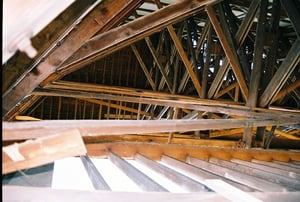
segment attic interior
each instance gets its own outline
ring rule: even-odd
[[[40,201],[43,193],[52,201],[59,196],[73,201],[75,192],[83,197],[77,201],[95,200],[100,197],[110,201],[119,199],[137,201],[146,200],[182,201],[183,198],[189,201],[233,200],[246,199],[250,201],[298,201],[300,196],[300,64],[300,2],[296,0],[222,0],[83,0],[59,2],[23,5],[19,12],[11,13],[9,9],[22,3],[16,1],[4,1],[4,18],[3,25],[6,29],[3,36],[2,87],[2,181],[5,200],[19,200]],[[53,189],[55,165],[58,160],[73,157],[82,162],[95,191]],[[110,160],[142,189],[145,195],[125,191],[114,192],[103,179],[101,171],[94,165],[97,160]],[[132,165],[132,161],[143,164],[186,190],[185,194],[174,193]],[[23,12],[31,20],[18,18],[20,22],[8,17]],[[46,20],[45,12],[52,10],[54,14]],[[29,16],[26,9],[33,13],[34,7],[40,11]],[[38,182],[40,173],[44,173],[44,182]],[[25,179],[28,183],[20,183],[16,178]]]

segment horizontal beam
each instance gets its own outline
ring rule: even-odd
[[[213,112],[234,115],[250,117],[262,117],[266,118],[268,117],[286,122],[292,120],[298,122],[300,114],[298,113],[288,113],[278,112],[278,110],[269,110],[261,108],[252,108],[236,104],[232,104],[232,102],[223,102],[212,100],[199,99],[193,97],[178,95],[172,95],[164,93],[130,88],[114,87],[81,83],[77,83],[77,87],[73,85],[77,82],[67,86],[51,84],[45,89],[36,89],[33,93],[33,95],[51,96],[56,96],[80,98],[92,98],[104,100],[111,100],[129,102],[137,103],[158,105],[182,108],[191,109],[201,111]],[[127,96],[123,95],[132,95],[135,97]],[[121,94],[119,95],[111,95],[113,94]],[[108,94],[101,93],[102,91]],[[71,90],[66,90],[70,88]]]
[[[107,157],[108,153],[106,153],[110,150],[122,157],[129,158],[133,158],[138,153],[139,153],[153,160],[159,160],[162,158],[162,154],[182,161],[186,161],[186,156],[192,156],[199,159],[207,160],[211,157],[213,157],[225,160],[238,159],[246,161],[250,161],[254,159],[264,161],[269,161],[274,160],[284,162],[288,162],[292,161],[296,162],[300,162],[300,157],[299,152],[295,151],[275,150],[265,150],[251,149],[231,148],[213,147],[203,146],[196,146],[190,145],[190,146],[170,144],[142,143],[134,142],[117,142],[113,143],[96,143],[86,144],[87,151],[89,156]]]
[[[66,130],[76,129],[79,130],[82,136],[116,135],[129,134],[159,133],[164,132],[182,132],[207,130],[251,127],[268,126],[277,125],[278,121],[262,119],[201,119],[197,120],[49,120],[35,121],[13,122],[2,122],[2,141],[11,140],[20,140],[36,138],[59,132]]]

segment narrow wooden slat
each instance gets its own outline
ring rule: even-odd
[[[213,190],[223,196],[227,199],[231,201],[245,201],[258,202],[262,202],[262,200],[260,200],[257,198],[247,193],[240,190],[233,186],[232,186],[221,180],[215,179],[207,179],[209,180],[205,180],[205,183]]]
[[[292,173],[288,173],[292,176],[292,175],[298,177],[296,178],[300,179],[300,169],[291,167],[287,165],[284,165],[276,164],[272,162],[267,162],[259,160],[253,159],[252,162],[263,165],[270,167],[275,168],[282,170],[284,170]]]
[[[170,92],[172,92],[173,86],[172,88],[172,84],[168,76],[165,71],[163,66],[157,55],[156,50],[155,50],[150,38],[148,37],[146,37],[145,40],[148,47],[156,64],[160,71],[167,85]]]
[[[98,170],[89,157],[85,155],[81,155],[80,158],[82,162],[83,163],[85,168],[92,183],[96,191],[97,190],[111,190],[109,186],[104,179]]]
[[[242,165],[249,166],[259,169],[268,171],[269,172],[279,175],[285,176],[286,177],[295,179],[299,178],[299,174],[297,177],[297,173],[296,173],[282,169],[277,168],[275,167],[271,167],[263,164],[255,163],[256,159],[251,160],[254,162],[249,162],[237,159],[232,159],[231,161]],[[260,162],[262,162],[261,160]]]
[[[156,162],[147,158],[140,154],[136,154],[135,156],[135,160],[144,164],[151,169],[157,172],[166,177],[180,186],[187,190],[191,192],[205,192],[210,191],[208,188],[192,179],[178,172]]]
[[[195,166],[199,167],[203,169],[209,170],[214,173],[240,183],[261,191],[266,192],[279,191],[279,192],[283,191],[287,191],[288,190],[284,187],[274,183],[269,182],[253,176],[248,175],[219,166],[213,164],[205,161],[194,158],[189,156],[188,158],[187,156],[187,162]]]
[[[147,68],[144,62],[143,61],[143,60],[137,49],[137,47],[133,44],[131,44],[131,49],[132,47],[133,52],[135,55],[145,75],[149,83],[153,90],[155,90],[155,84],[152,78],[150,73]]]
[[[164,155],[163,154],[160,161],[167,164],[168,165],[170,165],[178,170],[179,170],[184,173],[188,173],[190,175],[195,179],[199,180],[200,182],[205,183],[205,180],[212,179],[219,179],[239,189],[247,192],[251,192],[256,190],[244,185],[227,179],[221,176],[216,175],[207,170],[202,169],[191,165],[186,163],[187,162],[180,161],[174,158]],[[209,185],[208,186],[210,189]]]
[[[176,47],[181,58],[192,81],[199,96],[201,95],[201,86],[197,77],[189,60],[178,37],[177,36],[175,31],[174,30],[173,26],[168,26],[167,28],[172,39]]]
[[[240,164],[236,162],[231,161],[227,161],[215,158],[210,158],[209,161],[210,162],[220,166],[225,167],[229,169],[237,171],[266,180],[275,183],[279,184],[286,187],[291,191],[300,190],[300,181],[298,180],[289,178],[270,172],[266,169],[262,170],[257,168],[255,168],[255,164],[249,164],[248,166]]]
[[[17,144],[17,143],[2,148],[2,174],[5,174],[17,171],[19,170],[31,168],[49,163],[61,158],[86,154],[86,149],[79,131],[75,129],[67,130],[65,128],[64,132],[57,133],[49,136],[47,136],[44,134],[51,134],[51,131],[44,131],[43,137],[33,140],[28,140],[25,142]]]
[[[109,151],[108,156],[108,158],[126,174],[132,180],[142,189],[145,191],[151,191],[164,192],[168,192],[167,190],[156,182],[130,164],[120,157],[111,151]]]

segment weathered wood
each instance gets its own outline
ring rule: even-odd
[[[143,60],[137,49],[137,47],[133,44],[131,44],[131,49],[132,47],[133,52],[135,55],[145,75],[149,83],[153,90],[155,90],[155,84],[152,78],[150,73],[147,68],[144,62],[143,61]]]
[[[17,104],[21,102],[29,94],[43,81],[50,75],[56,71],[58,66],[62,64],[65,60],[71,56],[73,52],[79,48],[85,41],[103,29],[102,31],[107,30],[106,23],[110,26],[114,26],[125,16],[131,11],[129,8],[133,3],[135,6],[140,5],[141,1],[132,1],[126,0],[118,1],[108,0],[100,3],[100,4],[93,8],[93,11],[89,13],[81,20],[82,16],[77,19],[69,30],[63,36],[57,44],[59,44],[59,48],[55,43],[55,48],[50,54],[43,58],[43,62],[40,61],[35,68],[39,73],[36,75],[31,73],[26,76],[16,84],[14,84],[13,88],[6,92],[3,96],[3,104],[2,116],[6,116],[9,112],[15,108]]]
[[[205,5],[216,2],[216,0],[211,0],[195,1],[185,0],[170,5],[156,11],[150,14],[139,18],[122,26],[116,28],[104,33],[94,37],[86,42],[81,49],[77,50],[73,55],[72,59],[68,60],[63,66],[59,68],[60,73],[74,71],[78,68],[97,59],[131,44],[140,40],[147,36],[149,36],[154,33],[171,24],[177,22],[186,17],[202,10]],[[101,43],[98,43],[100,39]]]
[[[262,0],[260,3],[260,7],[258,20],[256,32],[259,37],[256,37],[255,43],[254,45],[254,49],[253,68],[251,74],[249,90],[249,97],[248,97],[246,105],[250,107],[256,107],[258,100],[259,87],[261,78],[263,72],[262,71],[263,58],[262,57],[264,49],[265,41],[265,36],[266,22],[268,2],[267,0]],[[244,130],[243,140],[245,143],[245,147],[251,148],[252,144],[252,128],[248,128]]]
[[[169,95],[169,99],[158,98],[159,93],[152,94],[152,97],[158,94],[157,98],[147,98],[140,95],[139,97],[131,96],[116,95],[100,93],[82,92],[66,90],[40,89],[35,91],[32,93],[36,95],[51,96],[59,96],[79,98],[88,98],[103,99],[128,102],[148,104],[167,106],[191,109],[201,111],[220,113],[242,116],[263,118],[264,119],[269,118],[280,121],[280,123],[289,123],[291,124],[298,123],[299,117],[299,113],[291,113],[287,112],[283,113],[278,111],[270,110],[266,110],[262,108],[251,108],[239,105],[232,104],[223,102],[210,100],[196,99],[189,97],[189,99],[180,99],[176,96],[172,99],[173,95]],[[79,91],[85,91],[84,89]],[[135,92],[138,94],[140,92]],[[252,111],[254,110],[259,112]]]
[[[153,170],[159,173],[169,179],[183,188],[191,192],[207,192],[210,190],[202,184],[180,173],[154,161],[140,154],[136,154],[135,157],[136,162],[140,162],[148,167]]]
[[[160,161],[179,170],[188,174],[188,176],[191,176],[201,182],[205,183],[205,180],[212,179],[218,179],[223,181],[239,189],[247,192],[251,192],[256,190],[236,182],[232,181],[220,176],[214,174],[208,171],[191,165],[183,161],[180,161],[174,158],[164,155],[163,154]]]
[[[108,154],[108,158],[118,167],[132,180],[143,190],[146,191],[167,192],[168,192],[167,189],[166,189],[149,177],[140,171],[129,163],[124,159],[111,151],[109,151]]]
[[[262,94],[259,99],[259,106],[264,107],[271,103],[273,99],[278,93],[290,75],[293,71],[298,65],[300,61],[300,38],[298,38],[294,43],[284,60],[278,69],[270,82]]]
[[[82,162],[83,163],[89,177],[96,191],[97,190],[111,190],[107,183],[106,183],[104,179],[98,170],[89,157],[85,155],[81,155],[80,158]]]
[[[188,72],[191,79],[192,80],[196,90],[199,96],[201,95],[201,86],[197,77],[189,60],[182,46],[182,45],[175,32],[173,26],[168,26],[167,28],[172,39],[182,60],[185,65],[187,72]]]
[[[2,140],[18,140],[35,138],[44,136],[44,134],[55,133],[64,130],[78,129],[83,136],[107,135],[134,134],[170,132],[178,132],[197,131],[215,129],[242,128],[251,126],[255,127],[260,126],[273,125],[279,122],[266,119],[217,119],[219,120],[211,119],[200,119],[198,120],[52,120],[17,122],[3,122],[2,135]]]
[[[259,5],[259,0],[253,0],[250,5],[249,8],[247,15],[236,33],[234,39],[235,39],[235,43],[238,48],[240,48],[242,43],[244,42],[250,29],[252,24]],[[224,76],[228,73],[229,67],[229,61],[226,57],[222,66],[218,71],[212,84],[208,92],[208,98],[211,98],[217,93],[221,86]]]
[[[281,167],[279,168],[273,167],[272,164],[268,164],[272,162],[261,161],[263,160],[252,159],[252,161],[250,162],[245,161],[237,159],[231,159],[232,162],[236,163],[250,167],[251,167],[262,170],[267,171],[274,174],[284,176],[288,178],[295,179],[299,179],[299,174],[292,171],[289,171]]]
[[[246,166],[247,165],[240,164],[236,161],[240,161],[241,160],[233,161],[227,161],[215,158],[210,158],[209,161],[210,162],[220,166],[225,167],[229,169],[241,172],[249,175],[258,177],[274,183],[279,184],[286,187],[291,191],[300,190],[300,181],[286,177],[277,173],[276,174],[271,172],[271,170],[265,169],[260,169],[255,167],[255,163],[250,163]]]
[[[223,167],[217,165],[201,160],[191,157],[187,157],[187,162],[197,167],[208,170],[218,175],[223,176],[229,179],[246,185],[253,188],[264,192],[273,191],[279,191],[277,192],[285,191],[289,191],[284,187],[274,183],[269,182],[260,178],[248,175]]]
[[[68,130],[64,129],[64,132],[54,133],[54,134],[49,131],[44,131],[42,136],[44,136],[34,140],[28,140],[22,143],[16,143],[12,145],[6,146],[2,148],[2,174],[5,174],[17,171],[19,170],[31,168],[49,163],[61,158],[86,154],[86,149],[79,131],[75,129]],[[22,135],[22,132],[19,133]]]
[[[168,76],[165,71],[163,66],[157,55],[156,50],[155,50],[150,38],[148,37],[146,37],[145,40],[148,47],[156,64],[160,71],[167,85],[170,92],[172,92],[173,86],[172,88],[172,84]]]
[[[216,14],[212,6],[207,6],[206,9],[211,22],[219,38],[221,44],[234,72],[238,83],[241,89],[242,94],[245,100],[249,99],[248,98],[248,88],[245,82],[243,74],[241,70],[240,64],[238,58],[235,46],[231,36],[228,32],[229,32],[228,28],[226,26],[224,32],[220,25],[217,18]],[[224,26],[227,25],[226,23]]]

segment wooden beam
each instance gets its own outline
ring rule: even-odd
[[[173,86],[172,88],[172,84],[169,78],[168,77],[167,73],[166,73],[162,64],[158,57],[157,52],[156,54],[156,50],[155,50],[150,38],[148,37],[146,37],[145,40],[148,47],[156,64],[160,71],[167,85],[170,92],[172,92]]]
[[[300,38],[298,38],[294,43],[284,60],[278,69],[270,82],[262,94],[259,99],[259,105],[260,107],[264,107],[271,103],[274,98],[278,93],[293,71],[298,65],[300,61]]]
[[[259,3],[259,0],[253,0],[250,5],[249,8],[247,15],[243,21],[241,25],[235,35],[234,40],[236,47],[240,48],[246,38],[248,33],[250,29],[257,11]],[[217,73],[213,82],[208,92],[208,98],[212,98],[217,92],[221,86],[221,84],[226,73],[228,72],[229,68],[229,63],[230,65],[228,58],[225,58],[224,62],[222,66]]]
[[[77,50],[83,43],[97,33],[105,31],[113,26],[117,25],[129,12],[141,3],[141,1],[129,0],[122,0],[118,1],[110,0],[100,2],[99,5],[95,6],[91,12],[84,14],[84,19],[81,15],[64,34],[60,40],[55,42],[56,43],[52,46],[54,50],[47,55],[42,60],[37,63],[35,69],[38,74],[30,73],[26,75],[11,88],[2,95],[3,105],[2,116],[4,117],[20,103],[28,96],[31,92],[52,74],[56,72],[58,67],[66,60],[71,57],[73,52]]]
[[[214,174],[206,170],[196,167],[185,162],[165,155],[162,155],[162,156],[160,161],[170,166],[175,168],[180,171],[188,174],[188,176],[191,176],[201,182],[205,183],[205,180],[212,179],[218,179],[223,181],[243,191],[251,192],[255,190],[249,187],[233,181],[229,180],[224,177]]]
[[[86,154],[86,149],[79,131],[75,129],[63,129],[63,132],[52,133],[51,131],[44,131],[42,135],[38,138],[34,140],[29,140],[22,143],[16,143],[2,148],[2,174],[5,174],[17,171],[19,170],[31,168],[49,163],[61,158]],[[22,135],[22,131],[20,134]]]
[[[46,136],[43,134],[56,133],[63,130],[76,129],[80,131],[82,136],[112,135],[133,134],[155,133],[168,132],[182,132],[218,129],[241,128],[247,127],[270,126],[278,124],[278,120],[262,119],[253,119],[247,118],[245,119],[210,119],[188,120],[51,120],[14,122],[3,122],[2,135],[2,140],[22,140]]]
[[[249,163],[247,166],[239,163],[242,160],[236,160],[235,162],[231,161],[227,161],[215,158],[211,158],[210,157],[209,162],[232,170],[238,171],[242,173],[261,178],[262,179],[273,182],[274,183],[285,186],[286,187],[291,191],[299,190],[300,185],[300,181],[295,179],[292,179],[288,177],[284,177],[283,175],[273,173],[271,168],[270,170],[266,167],[262,170],[255,166],[258,164],[253,163]]]
[[[79,98],[90,98],[99,99],[120,101],[138,103],[158,105],[165,106],[176,107],[186,109],[191,109],[193,110],[210,112],[221,113],[240,116],[253,117],[263,117],[264,119],[268,117],[272,119],[280,121],[280,123],[297,123],[299,119],[299,113],[281,112],[277,110],[269,110],[261,108],[250,108],[246,106],[211,100],[196,99],[194,98],[188,97],[188,99],[182,99],[183,97],[179,96],[179,97],[171,95],[167,98],[159,97],[165,94],[156,93],[152,93],[151,98],[140,96],[130,96],[116,95],[100,93],[82,92],[67,90],[40,89],[39,89],[32,92],[36,95],[51,96],[59,96]],[[152,98],[155,94],[158,97]],[[142,92],[134,92],[138,94]]]
[[[145,191],[160,192],[168,192],[167,190],[158,183],[143,173],[128,162],[124,159],[113,152],[109,150],[108,154],[108,158],[119,168],[133,181],[143,190]]]
[[[236,147],[237,143],[236,141],[222,140],[199,139],[195,139],[192,135],[181,135],[176,133],[172,133],[172,138],[169,142],[169,133],[154,133],[156,134],[151,133],[149,134],[144,134],[136,135],[138,134],[128,135],[125,134],[121,135],[108,135],[102,136],[104,135],[96,136],[83,136],[83,139],[86,144],[95,143],[118,142],[122,141],[125,142],[136,142],[155,143],[159,143],[163,144],[170,143],[168,144],[186,145],[186,146],[190,145],[197,146],[220,147],[225,147],[232,148]]]
[[[213,8],[213,6],[207,6],[206,9],[208,15],[217,35],[218,35],[220,42],[227,57],[231,65],[233,71],[239,84],[242,94],[245,100],[249,99],[248,98],[248,88],[245,82],[245,81],[238,58],[235,46],[231,36],[227,27],[227,26],[224,31],[219,23],[219,22],[215,12]],[[226,24],[224,26],[228,24],[224,23]]]
[[[192,0],[184,0],[170,5],[156,11],[148,15],[139,18],[126,24],[94,37],[86,42],[82,47],[74,53],[72,58],[64,63],[64,65],[58,69],[59,72],[63,73],[74,71],[80,67],[108,54],[125,47],[146,37],[154,33],[171,24],[179,21],[190,15],[194,14],[202,10],[205,5],[216,2],[218,0],[204,0],[200,1]],[[101,43],[98,43],[100,39]]]
[[[100,100],[95,99],[81,98],[81,100],[83,100],[93,103],[101,105],[107,106],[118,109],[121,109],[125,111],[132,112],[137,114],[139,113],[143,115],[150,116],[150,113],[144,111],[140,111],[136,109],[128,107],[117,105],[119,104],[115,104],[107,102]]]
[[[283,89],[279,92],[278,93],[274,98],[272,101],[272,103],[273,103],[282,98],[291,92],[297,89],[298,88],[300,88],[300,79],[297,79],[297,80],[284,89]]]
[[[140,154],[136,154],[135,156],[135,160],[145,165],[156,172],[159,173],[169,179],[183,188],[188,191],[193,192],[207,192],[210,190],[202,184],[176,171],[165,166],[146,157]]]
[[[147,68],[140,54],[139,55],[139,51],[138,51],[136,46],[134,45],[136,44],[131,44],[131,49],[132,47],[133,52],[135,55],[145,75],[149,83],[153,90],[155,90],[155,84],[152,78],[150,73]]]
[[[201,86],[198,79],[188,58],[178,37],[177,36],[175,31],[174,30],[173,26],[169,25],[167,28],[172,39],[182,60],[191,79],[199,96],[201,95]]]
[[[252,176],[236,171],[210,163],[206,161],[200,160],[193,157],[187,157],[187,161],[188,163],[200,168],[204,169],[216,174],[227,178],[228,179],[244,184],[257,190],[259,190],[265,192],[276,191],[280,192],[289,190],[286,187],[273,183],[270,182],[257,177]]]

